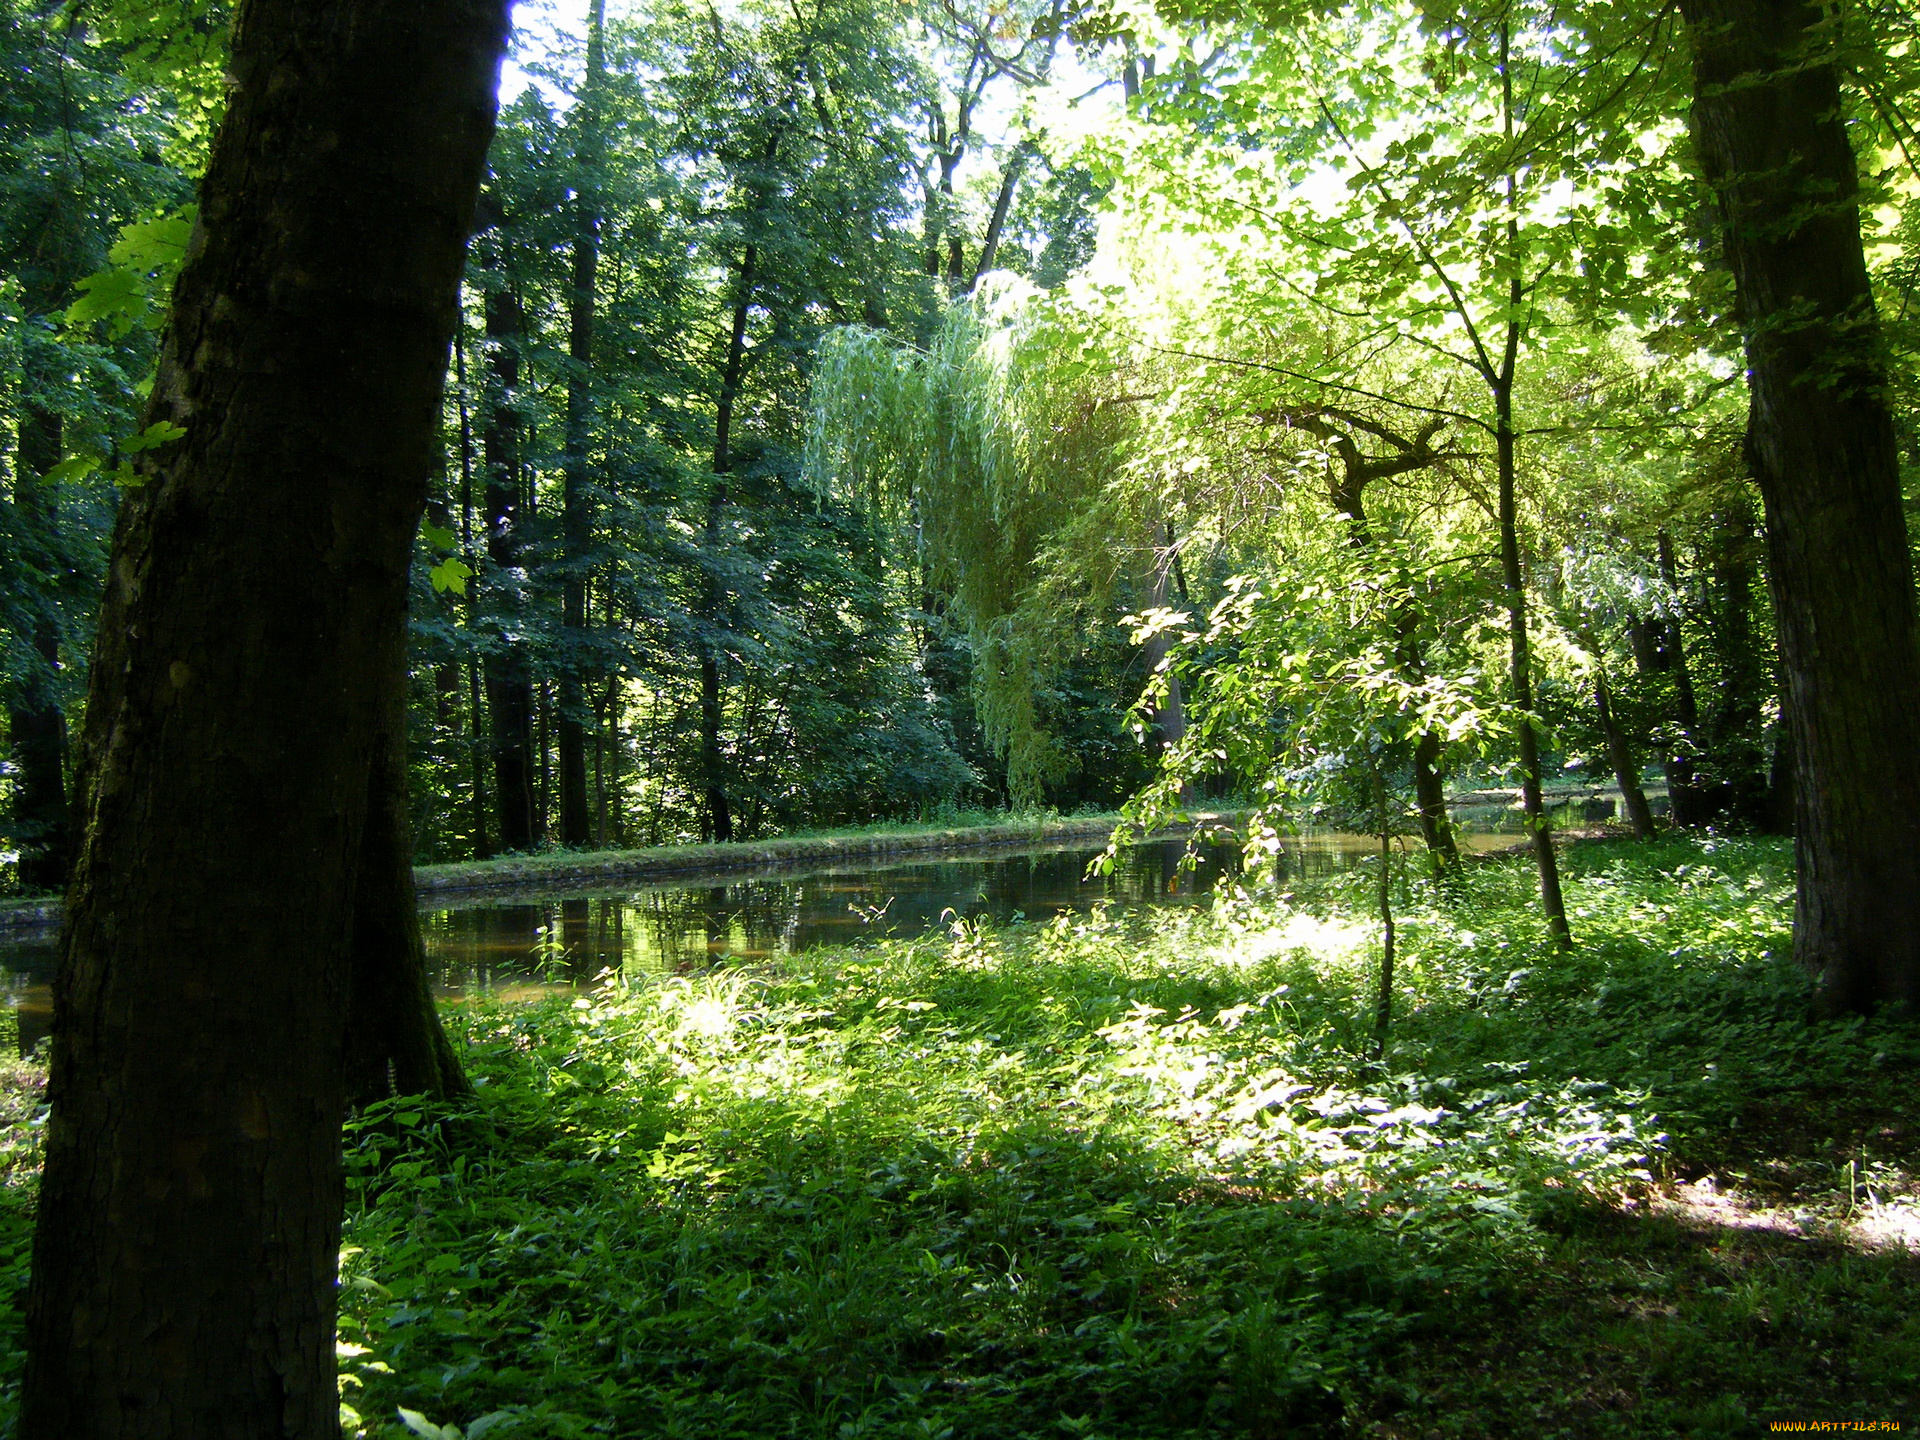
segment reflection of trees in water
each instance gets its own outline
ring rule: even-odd
[[[1131,905],[1191,902],[1210,893],[1221,877],[1238,871],[1238,851],[1232,847],[1202,847],[1193,868],[1182,868],[1185,842],[1173,841],[1123,851],[1111,875],[1089,877],[1084,873],[1094,851],[1074,850],[894,867],[872,871],[560,898],[523,905],[497,905],[432,914],[423,919],[429,950],[448,988],[495,987],[538,978],[581,985],[611,967],[627,973],[689,973],[728,957],[751,958],[873,938],[907,937],[943,928],[946,913],[1004,923],[1018,915],[1035,922],[1103,901]]]
[[[1196,902],[1240,869],[1237,847],[1202,846],[1192,870],[1180,867],[1186,844],[1178,840],[1124,850],[1110,876],[1085,877],[1092,850],[1068,850],[906,866],[871,871],[600,895],[580,895],[422,914],[427,950],[445,991],[503,989],[535,982],[588,985],[609,967],[627,974],[696,972],[727,956],[749,958],[871,938],[904,937],[943,929],[944,912],[1005,923],[1017,913],[1038,924],[1065,909],[1084,909],[1104,900],[1121,906]],[[11,1002],[18,1015],[21,1047],[28,1051],[47,1031],[50,1015],[47,991],[56,953],[50,940],[31,940],[0,947],[0,1007]],[[1357,856],[1352,844],[1310,839],[1289,841],[1276,861],[1279,880],[1318,878],[1351,867]]]

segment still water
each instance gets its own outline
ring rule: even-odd
[[[954,918],[1040,921],[1103,901],[1125,906],[1192,903],[1210,894],[1220,877],[1238,866],[1233,848],[1208,847],[1193,870],[1180,869],[1183,841],[1124,851],[1111,875],[1088,877],[1085,869],[1099,849],[1076,846],[906,864],[835,868],[699,884],[654,885],[587,894],[515,898],[422,914],[427,947],[444,993],[509,988],[530,982],[580,984],[610,968],[631,976],[690,972],[719,961],[752,959],[872,938],[910,936],[947,926]]]
[[[1235,845],[1202,847],[1195,868],[1181,868],[1186,841],[1174,840],[1124,850],[1110,875],[1088,877],[1085,870],[1099,848],[1076,844],[915,863],[791,871],[771,878],[736,878],[489,898],[421,912],[426,949],[443,999],[483,994],[528,995],[588,983],[610,967],[632,977],[694,971],[726,960],[748,960],[870,938],[910,936],[949,925],[953,918],[1039,921],[1104,902],[1119,907],[1198,903],[1240,868]],[[11,1003],[24,1053],[48,1031],[54,940],[47,936],[0,944],[0,1008]],[[1330,833],[1290,838],[1277,861],[1281,879],[1318,878],[1348,869],[1377,844],[1369,837]],[[1472,837],[1469,842],[1511,844],[1510,838]]]

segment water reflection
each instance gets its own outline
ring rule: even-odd
[[[1237,871],[1237,849],[1207,845],[1189,870],[1180,864],[1186,843],[1177,841],[1124,851],[1112,874],[1088,878],[1086,868],[1098,848],[1056,848],[978,858],[749,878],[723,884],[646,886],[610,892],[487,903],[423,915],[428,949],[444,992],[458,993],[539,979],[551,984],[578,985],[611,968],[629,975],[685,973],[725,960],[747,960],[869,938],[910,936],[945,926],[953,917],[1040,920],[1105,901],[1121,906],[1192,902],[1210,894],[1221,876]],[[1335,862],[1330,851],[1319,857],[1302,853],[1302,863],[1320,870]]]
[[[422,912],[423,934],[443,999],[483,992],[511,998],[586,984],[609,968],[634,976],[691,972],[727,960],[750,960],[868,938],[909,936],[944,927],[951,918],[1037,921],[1104,902],[1120,907],[1197,903],[1240,868],[1236,844],[1200,846],[1195,867],[1183,867],[1184,839],[1129,848],[1110,875],[1087,877],[1086,864],[1100,851],[1083,843],[912,864],[824,870],[728,880],[642,886],[595,892],[541,893]],[[54,938],[46,936],[0,943],[0,1014],[14,1012],[22,1052],[31,1051],[51,1027],[48,988],[55,962]],[[1370,837],[1327,833],[1287,839],[1274,867],[1282,882],[1327,876],[1349,868],[1377,845]],[[1511,837],[1462,837],[1473,848],[1511,844]]]

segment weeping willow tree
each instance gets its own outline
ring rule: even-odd
[[[861,326],[836,329],[824,339],[814,374],[807,472],[820,489],[880,512],[915,537],[926,586],[949,597],[973,646],[975,702],[989,743],[1006,758],[1009,792],[1017,805],[1037,804],[1045,781],[1061,771],[1065,756],[1041,724],[1038,695],[1092,625],[1116,622],[1115,591],[1146,535],[1145,506],[1125,459],[1138,396],[1124,390],[1128,371],[1042,292],[1010,279],[950,309],[925,349]]]

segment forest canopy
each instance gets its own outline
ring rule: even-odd
[[[420,858],[715,837],[1002,806],[1113,807],[1173,758],[1169,795],[1316,800],[1308,780],[1343,741],[1216,734],[1221,677],[1270,689],[1275,676],[1233,669],[1278,591],[1396,588],[1378,640],[1326,660],[1350,669],[1371,644],[1412,750],[1389,767],[1434,829],[1436,783],[1660,764],[1678,818],[1777,826],[1787,803],[1759,503],[1743,462],[1739,335],[1687,128],[1690,71],[1677,13],[1631,16],[1612,7],[1277,7],[867,6],[835,0],[812,7],[644,5],[558,17],[502,112],[471,255],[413,607],[413,787]],[[59,734],[79,706],[106,529],[132,456],[168,438],[136,424],[154,331],[192,219],[191,188],[217,106],[222,14],[194,5],[97,22],[20,3],[9,13],[10,111],[8,434],[15,436],[6,635],[20,880],[43,884],[64,851]],[[1897,396],[1908,396],[1904,20],[1863,6],[1835,21]]]

